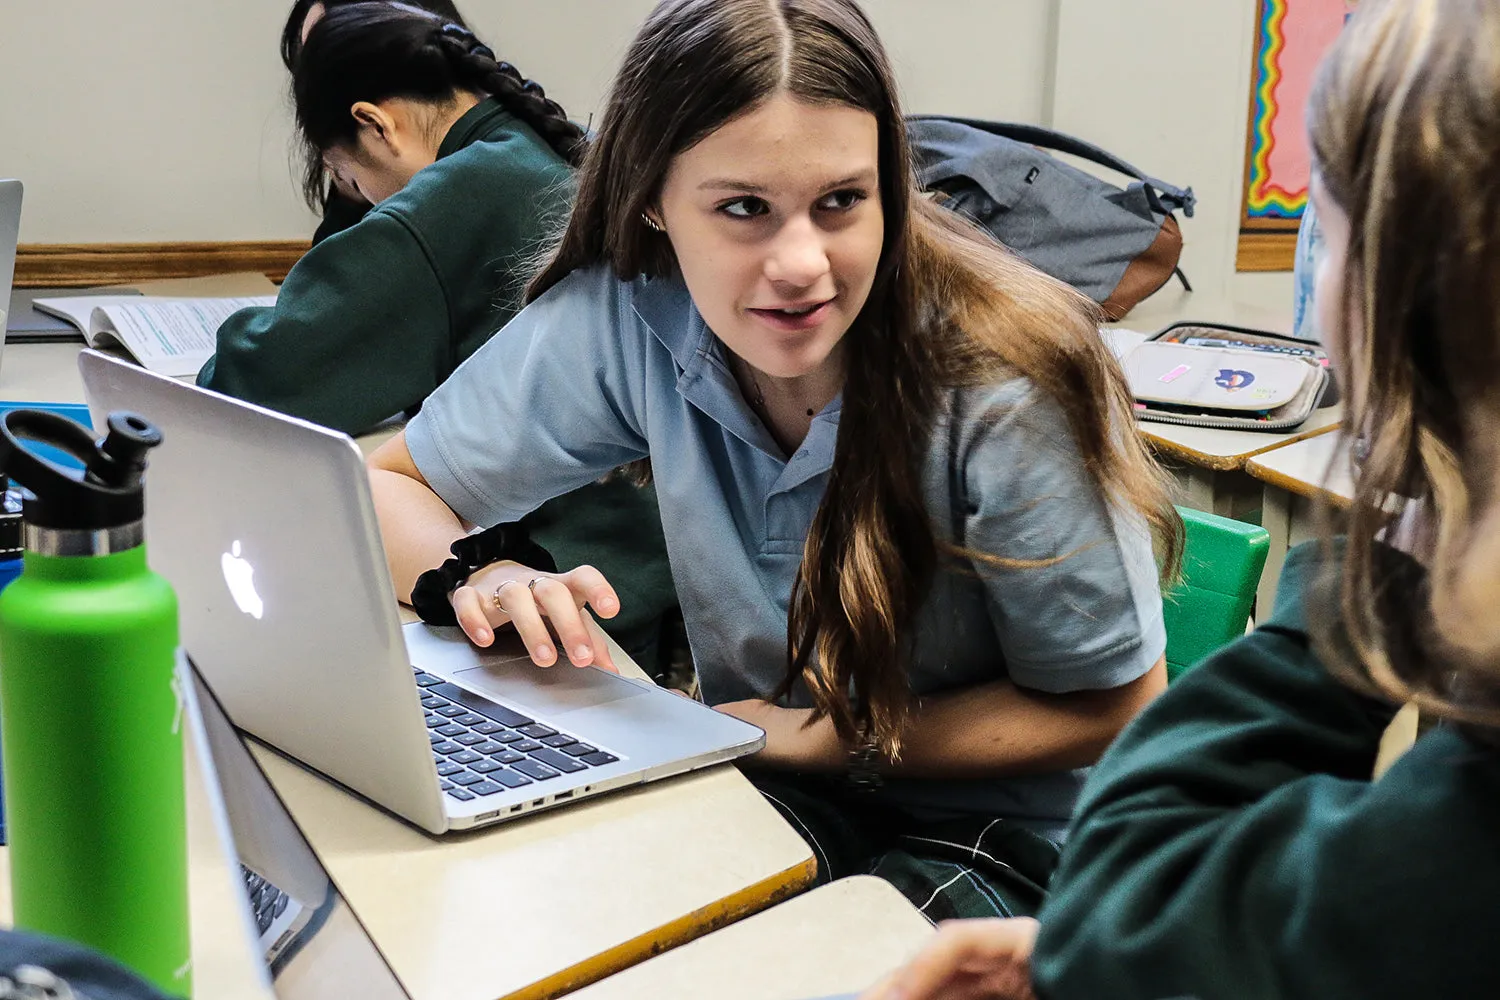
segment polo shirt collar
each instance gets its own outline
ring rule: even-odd
[[[787,490],[831,468],[842,400],[840,393],[814,419],[808,435],[796,453],[788,457],[746,402],[729,367],[727,350],[705,323],[680,276],[672,276],[640,281],[634,296],[634,311],[673,357],[679,372],[677,390],[685,399],[732,434],[787,466],[779,486]]]

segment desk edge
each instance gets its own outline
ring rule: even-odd
[[[1245,465],[1245,472],[1255,478],[1269,485],[1308,499],[1325,501],[1338,509],[1347,509],[1352,501],[1348,498],[1319,486],[1294,478],[1274,469],[1269,468],[1252,459]]]
[[[506,996],[503,1000],[549,1000],[580,989],[747,917],[800,893],[812,885],[817,875],[816,859],[810,856],[802,862],[661,927],[597,954],[567,969],[532,983]]]
[[[1214,456],[1199,452],[1166,438],[1155,436],[1142,422],[1140,426],[1142,435],[1153,449],[1171,458],[1214,471],[1241,471],[1257,456],[1337,430],[1340,424],[1331,424],[1285,438],[1276,438],[1263,448],[1228,456]]]

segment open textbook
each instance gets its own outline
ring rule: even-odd
[[[91,347],[120,346],[147,369],[178,378],[193,378],[215,351],[217,330],[224,320],[243,307],[275,305],[276,295],[199,298],[173,298],[135,295],[115,296],[90,295],[35,300],[35,308],[68,321],[82,331]]]

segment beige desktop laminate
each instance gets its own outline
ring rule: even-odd
[[[1347,507],[1353,495],[1353,470],[1350,459],[1349,438],[1341,433],[1327,433],[1252,457],[1246,463],[1245,472],[1262,485],[1261,523],[1271,535],[1270,549],[1256,599],[1263,616],[1273,607],[1280,576],[1288,549],[1317,536],[1316,505],[1324,500],[1335,507]]]
[[[831,883],[605,980],[572,995],[578,1000],[794,1000],[860,992],[900,965],[931,938],[934,930],[929,921],[888,882],[864,875]]]
[[[1182,495],[1181,502],[1193,508],[1239,519],[1252,518],[1262,499],[1262,485],[1247,474],[1245,465],[1256,458],[1336,430],[1342,418],[1342,406],[1337,405],[1315,411],[1303,425],[1283,434],[1193,427],[1143,421],[1139,423],[1142,435],[1177,478]]]
[[[256,951],[257,943],[251,936],[239,866],[231,858],[213,820],[193,742],[189,739],[185,745],[189,866],[190,913],[194,972],[194,996],[208,1000],[274,1000],[273,994],[265,983],[263,963]],[[0,921],[9,926],[12,919],[8,849],[0,846]]]
[[[1282,433],[1230,430],[1141,421],[1139,425],[1141,432],[1160,454],[1170,458],[1191,463],[1208,471],[1242,471],[1248,462],[1256,457],[1335,429],[1342,419],[1342,405],[1315,410],[1301,426]]]
[[[82,380],[77,367],[77,357],[83,345],[79,342],[60,342],[56,343],[8,343],[0,357],[0,401],[84,403]]]
[[[1325,498],[1338,507],[1347,507],[1353,496],[1353,468],[1350,461],[1349,438],[1339,434],[1324,434],[1253,457],[1246,464],[1246,471],[1258,480],[1289,493],[1308,498]]]

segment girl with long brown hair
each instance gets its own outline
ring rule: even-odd
[[[1350,390],[1346,432],[1358,463],[1345,537],[1301,547],[1288,556],[1274,613],[1254,633],[1198,666],[1147,711],[1101,762],[1087,788],[1039,929],[1030,921],[958,922],[875,997],[915,1000],[944,997],[1147,998],[1178,996],[1338,1000],[1500,996],[1500,968],[1492,954],[1500,923],[1500,386],[1500,10],[1493,0],[1364,0],[1318,72],[1309,110],[1316,207],[1324,235],[1315,299],[1323,341],[1337,358]],[[1415,702],[1431,724],[1379,778],[1372,777],[1388,722],[1401,702]]]
[[[824,878],[875,870],[934,915],[1031,912],[1040,902],[1084,769],[1164,683],[1164,638],[1152,529],[1173,559],[1179,529],[1156,470],[1137,439],[1124,381],[1100,340],[1093,306],[917,195],[890,66],[870,23],[852,0],[664,0],[649,17],[629,50],[580,171],[577,205],[555,251],[529,288],[530,305],[435,394],[412,424],[371,458],[372,479],[398,593],[407,593],[470,525],[512,521],[543,500],[616,467],[649,459],[702,693],[709,703],[767,730],[755,780],[812,843]],[[578,607],[586,603],[606,619],[622,606],[607,580],[589,569],[550,575],[504,560],[477,571],[450,595],[455,616],[478,645],[513,624],[539,664],[609,662]]]

